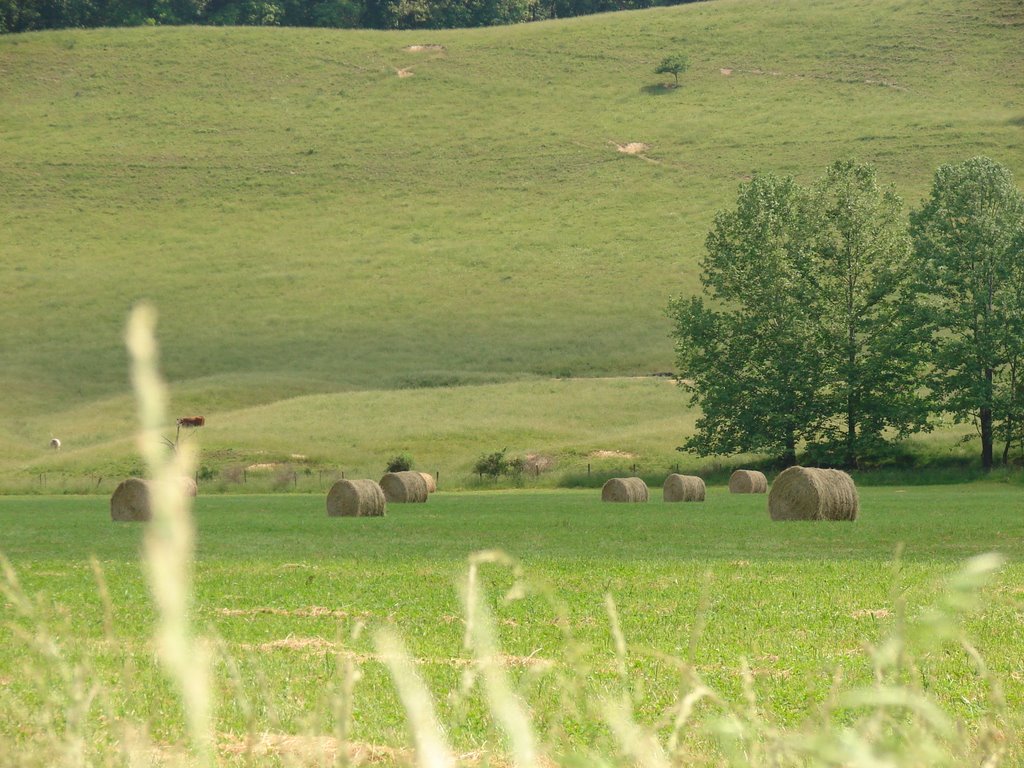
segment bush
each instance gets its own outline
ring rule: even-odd
[[[386,468],[386,472],[398,472],[411,470],[413,466],[413,461],[410,455],[405,452],[389,458]]]
[[[474,465],[474,472],[479,475],[494,478],[506,476],[516,479],[521,477],[525,469],[525,460],[520,457],[506,458],[507,448],[499,451],[481,456]]]

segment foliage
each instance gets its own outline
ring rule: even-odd
[[[412,470],[413,465],[413,461],[411,456],[407,453],[401,453],[388,459],[386,466],[386,472],[399,472]]]
[[[516,479],[522,476],[525,466],[525,461],[520,457],[506,457],[507,448],[480,457],[474,465],[473,470],[477,475],[497,478],[501,476],[506,476]]]
[[[701,409],[696,432],[683,446],[702,455],[750,452],[766,452],[778,456],[783,466],[795,463],[797,442],[816,437],[827,415],[819,395],[825,384],[826,371],[816,346],[817,330],[808,311],[813,286],[806,280],[812,265],[809,194],[792,179],[765,174],[741,186],[735,209],[718,213],[707,241],[701,276],[707,298],[675,299],[669,306],[681,383],[690,392],[692,403]]]
[[[901,202],[893,190],[881,190],[871,166],[840,160],[807,190],[792,180],[760,175],[741,189],[734,212],[719,213],[707,242],[707,255],[702,264],[706,299],[675,300],[670,306],[681,378],[702,411],[697,433],[683,446],[700,454],[772,451],[784,465],[795,463],[797,442],[826,444],[814,450],[820,455],[833,454],[835,463],[854,468],[864,459],[886,453],[887,434],[898,438],[927,427],[928,408],[916,391],[925,358],[925,335],[920,329],[912,283],[911,249]]]
[[[676,87],[679,83],[679,75],[684,72],[689,68],[689,62],[688,57],[684,54],[674,54],[663,59],[655,70],[655,74],[673,74]]]
[[[913,284],[914,269],[909,234],[901,200],[892,188],[880,189],[874,168],[851,161],[836,161],[811,190],[813,254],[807,277],[812,283],[807,305],[816,326],[816,346],[826,370],[826,384],[820,394],[833,421],[824,427],[818,439],[842,445],[838,463],[852,468],[866,459],[880,458],[888,452],[886,434],[899,438],[926,427],[929,408],[917,390],[928,351]]]
[[[934,349],[935,374],[930,383],[939,405],[961,419],[974,419],[981,437],[982,465],[986,469],[993,467],[995,435],[1001,431],[1006,441],[1004,456],[1008,455],[1011,441],[1019,436],[1024,413],[1021,385],[1021,365],[1024,360],[1024,197],[1005,167],[986,157],[976,157],[957,165],[942,165],[936,172],[929,198],[911,216],[912,233],[920,271],[919,287],[926,305],[926,320]]]
[[[694,0],[529,0],[283,0],[130,0],[109,3],[102,0],[66,0],[57,4],[46,0],[0,0],[0,33],[76,27],[133,26],[150,22],[157,24],[196,24],[268,26],[272,25],[396,29],[428,29],[474,27],[519,23],[548,18],[577,16],[612,10],[683,4]]]

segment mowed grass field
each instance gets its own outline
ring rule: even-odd
[[[992,679],[1001,684],[1010,718],[996,718],[1013,760],[1024,758],[1013,724],[1024,703],[1022,607],[1024,508],[1018,488],[984,485],[861,489],[862,516],[853,524],[771,523],[764,496],[731,495],[714,486],[703,504],[662,504],[657,488],[645,505],[602,504],[594,490],[437,494],[425,505],[391,505],[385,519],[326,518],[321,497],[297,495],[207,497],[196,500],[195,619],[202,633],[219,639],[217,732],[223,747],[241,744],[247,733],[333,734],[334,699],[345,661],[354,659],[362,675],[354,687],[352,740],[397,748],[410,743],[397,694],[371,640],[376,629],[389,626],[402,637],[437,702],[449,737],[460,751],[504,748],[478,689],[458,694],[470,656],[462,646],[465,627],[459,594],[471,552],[497,548],[516,558],[529,589],[521,600],[500,599],[519,577],[502,565],[482,569],[506,665],[530,708],[535,727],[551,750],[601,753],[612,737],[582,703],[630,692],[639,722],[656,724],[684,688],[675,660],[692,663],[703,679],[734,707],[744,708],[743,664],[751,670],[762,718],[769,725],[796,729],[824,706],[835,679],[843,690],[872,683],[872,651],[899,627],[916,666],[906,677],[972,734],[991,708]],[[174,743],[181,735],[180,707],[155,667],[151,639],[153,612],[138,561],[143,526],[110,523],[106,501],[95,497],[0,499],[1,546],[27,593],[38,596],[33,620],[8,609],[0,633],[0,704],[15,713],[18,702],[38,707],[33,675],[57,702],[76,677],[62,678],[58,663],[27,650],[42,624],[58,634],[57,654],[94,672],[121,718],[148,723],[158,744]],[[980,676],[962,647],[929,637],[927,607],[942,604],[951,579],[968,557],[999,551],[1009,559],[961,626],[988,664],[989,677]],[[102,601],[89,562],[97,557],[109,588],[116,645],[106,645]],[[626,682],[621,677],[604,596],[613,597],[627,646]],[[714,758],[708,735],[697,725],[686,741],[696,765]],[[7,740],[26,738],[34,726],[23,717],[0,717],[0,731]],[[705,724],[715,717],[717,707],[703,704],[696,719]],[[839,710],[835,722],[845,722],[855,713]],[[30,628],[27,637],[12,631],[11,624]],[[134,677],[123,677],[127,657]]]
[[[665,308],[670,295],[695,293],[703,241],[715,212],[733,203],[738,185],[758,169],[813,179],[838,157],[871,161],[912,206],[919,203],[937,166],[984,152],[1024,177],[1020,3],[893,0],[760,3],[746,0],[716,2],[493,29],[396,33],[289,29],[174,28],[65,31],[0,37],[0,283],[0,474],[4,488],[18,488],[42,471],[104,476],[123,473],[135,462],[122,331],[128,309],[141,298],[153,301],[161,313],[160,337],[176,415],[204,414],[210,423],[206,448],[215,464],[260,462],[267,452],[316,456],[324,465],[353,465],[408,448],[443,473],[465,475],[477,455],[507,446],[514,452],[626,451],[659,465],[681,440],[678,397],[650,411],[650,421],[631,434],[606,412],[590,423],[610,425],[604,440],[584,424],[579,436],[481,418],[454,437],[415,410],[435,397],[470,413],[489,384],[492,401],[531,408],[538,378],[644,375],[673,369]],[[565,413],[587,400],[614,410],[616,390],[563,388],[548,410]],[[662,58],[679,50],[693,63],[676,90],[652,71]],[[60,462],[45,452],[51,435],[65,440]],[[276,413],[289,415],[286,429],[265,429]],[[638,156],[618,151],[633,142],[649,146]],[[352,410],[350,396],[377,406]],[[360,415],[355,428],[336,414]]]

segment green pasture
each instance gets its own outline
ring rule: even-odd
[[[444,396],[453,411],[474,412],[482,392],[527,405],[551,377],[635,376],[672,370],[673,354],[664,313],[669,296],[695,292],[702,244],[715,212],[733,203],[738,184],[757,169],[815,179],[835,159],[850,156],[873,163],[911,205],[918,205],[936,166],[985,152],[1024,178],[1020,6],[1014,0],[825,2],[717,0],[708,3],[499,28],[401,33],[302,29],[174,28],[67,31],[0,36],[0,339],[0,474],[8,491],[45,471],[72,473],[85,484],[130,469],[135,460],[122,329],[130,306],[145,297],[161,311],[160,339],[176,415],[204,414],[210,421],[206,446],[218,470],[265,453],[316,455],[324,466],[374,466],[390,451],[408,447],[433,469],[464,474],[476,455],[495,450],[586,453],[593,448],[639,453],[642,461],[664,465],[690,418],[675,401],[648,415],[665,429],[620,435],[617,416],[605,413],[608,434],[531,431],[512,420],[478,418],[452,437],[443,425],[414,430],[422,415],[402,410]],[[653,68],[678,50],[692,61],[679,89],[666,89]],[[553,384],[564,397],[555,410],[587,408],[588,387]],[[338,426],[349,396],[377,405],[354,410],[364,421]],[[64,469],[44,451],[51,435],[65,440]],[[297,421],[273,430],[261,426],[298,411]],[[618,151],[630,142],[649,145],[640,156]],[[592,409],[612,400],[593,392]]]
[[[424,505],[390,505],[386,518],[327,518],[322,497],[302,494],[198,497],[194,615],[201,632],[219,639],[217,732],[226,743],[241,740],[247,732],[332,733],[332,701],[344,659],[355,659],[362,674],[354,689],[352,740],[398,747],[409,743],[401,708],[371,639],[376,628],[391,627],[403,638],[436,700],[450,739],[465,752],[501,743],[478,693],[458,694],[467,656],[459,594],[471,552],[498,548],[517,560],[528,588],[522,600],[500,599],[518,578],[510,567],[490,565],[482,570],[506,663],[551,749],[599,750],[610,734],[568,703],[575,685],[585,698],[630,691],[639,721],[655,724],[679,694],[681,681],[675,660],[689,663],[725,699],[742,706],[742,665],[750,667],[766,723],[796,728],[824,705],[837,673],[846,687],[872,680],[871,649],[901,626],[917,665],[910,677],[970,732],[992,708],[993,681],[999,681],[1010,713],[1024,706],[1020,662],[1024,641],[1020,620],[1024,546],[1024,501],[1018,486],[976,485],[861,488],[861,518],[854,523],[771,523],[764,496],[734,495],[712,486],[704,504],[663,504],[657,488],[646,505],[601,504],[597,490],[436,494]],[[158,743],[175,742],[182,732],[174,698],[154,667],[150,641],[153,611],[138,561],[143,525],[110,523],[106,499],[94,497],[7,497],[0,500],[0,549],[11,562],[26,593],[36,596],[34,619],[19,618],[8,601],[0,634],[0,708],[34,702],[40,658],[11,626],[48,626],[58,637],[59,653],[87,664],[110,690],[122,716],[149,721]],[[988,676],[981,677],[960,647],[931,638],[922,618],[966,559],[990,551],[1009,559],[963,627],[988,665]],[[605,596],[613,597],[628,649],[626,679],[618,670]],[[88,560],[97,558],[111,596],[114,644],[105,643],[103,604]],[[9,717],[0,717],[0,735],[9,740],[29,737]],[[699,728],[690,741],[698,765],[712,753]],[[1022,757],[1010,722],[1001,722],[1013,756]],[[59,692],[65,684],[49,665],[42,677]],[[127,658],[135,678],[123,676]]]

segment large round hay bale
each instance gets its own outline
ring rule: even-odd
[[[432,493],[436,492],[437,488],[436,481],[433,475],[429,473],[422,472],[418,474],[420,474],[423,478],[427,485],[428,493]]]
[[[665,502],[700,502],[705,500],[706,488],[703,479],[699,477],[679,474],[671,474],[666,478],[663,488],[663,498]]]
[[[768,499],[768,508],[772,520],[855,520],[859,511],[859,498],[853,479],[846,473],[838,470],[810,468],[794,466],[779,474],[774,481]]]
[[[753,470],[745,470],[741,469],[733,472],[729,481],[729,491],[732,493],[766,493],[768,485],[766,476],[761,472]]]
[[[604,485],[602,489],[602,501],[609,502],[647,502],[649,497],[648,488],[642,479],[635,477],[627,477],[625,478],[611,478]]]
[[[138,478],[128,478],[118,485],[111,497],[110,506],[111,520],[116,521],[148,521],[152,518],[152,514],[149,485],[145,480]]]
[[[388,503],[419,503],[427,501],[428,493],[428,486],[422,475],[417,471],[387,472],[379,482]]]
[[[151,490],[154,486],[153,481],[136,478],[129,478],[118,485],[111,497],[111,518],[115,521],[149,521],[152,517]],[[179,488],[182,494],[187,497],[197,497],[197,485],[194,479],[184,475],[180,480]]]
[[[363,479],[351,480],[344,479],[335,483],[331,488],[326,499],[327,516],[350,516],[354,517],[373,516],[384,516],[386,512],[386,501],[384,493],[380,485],[371,479]]]

